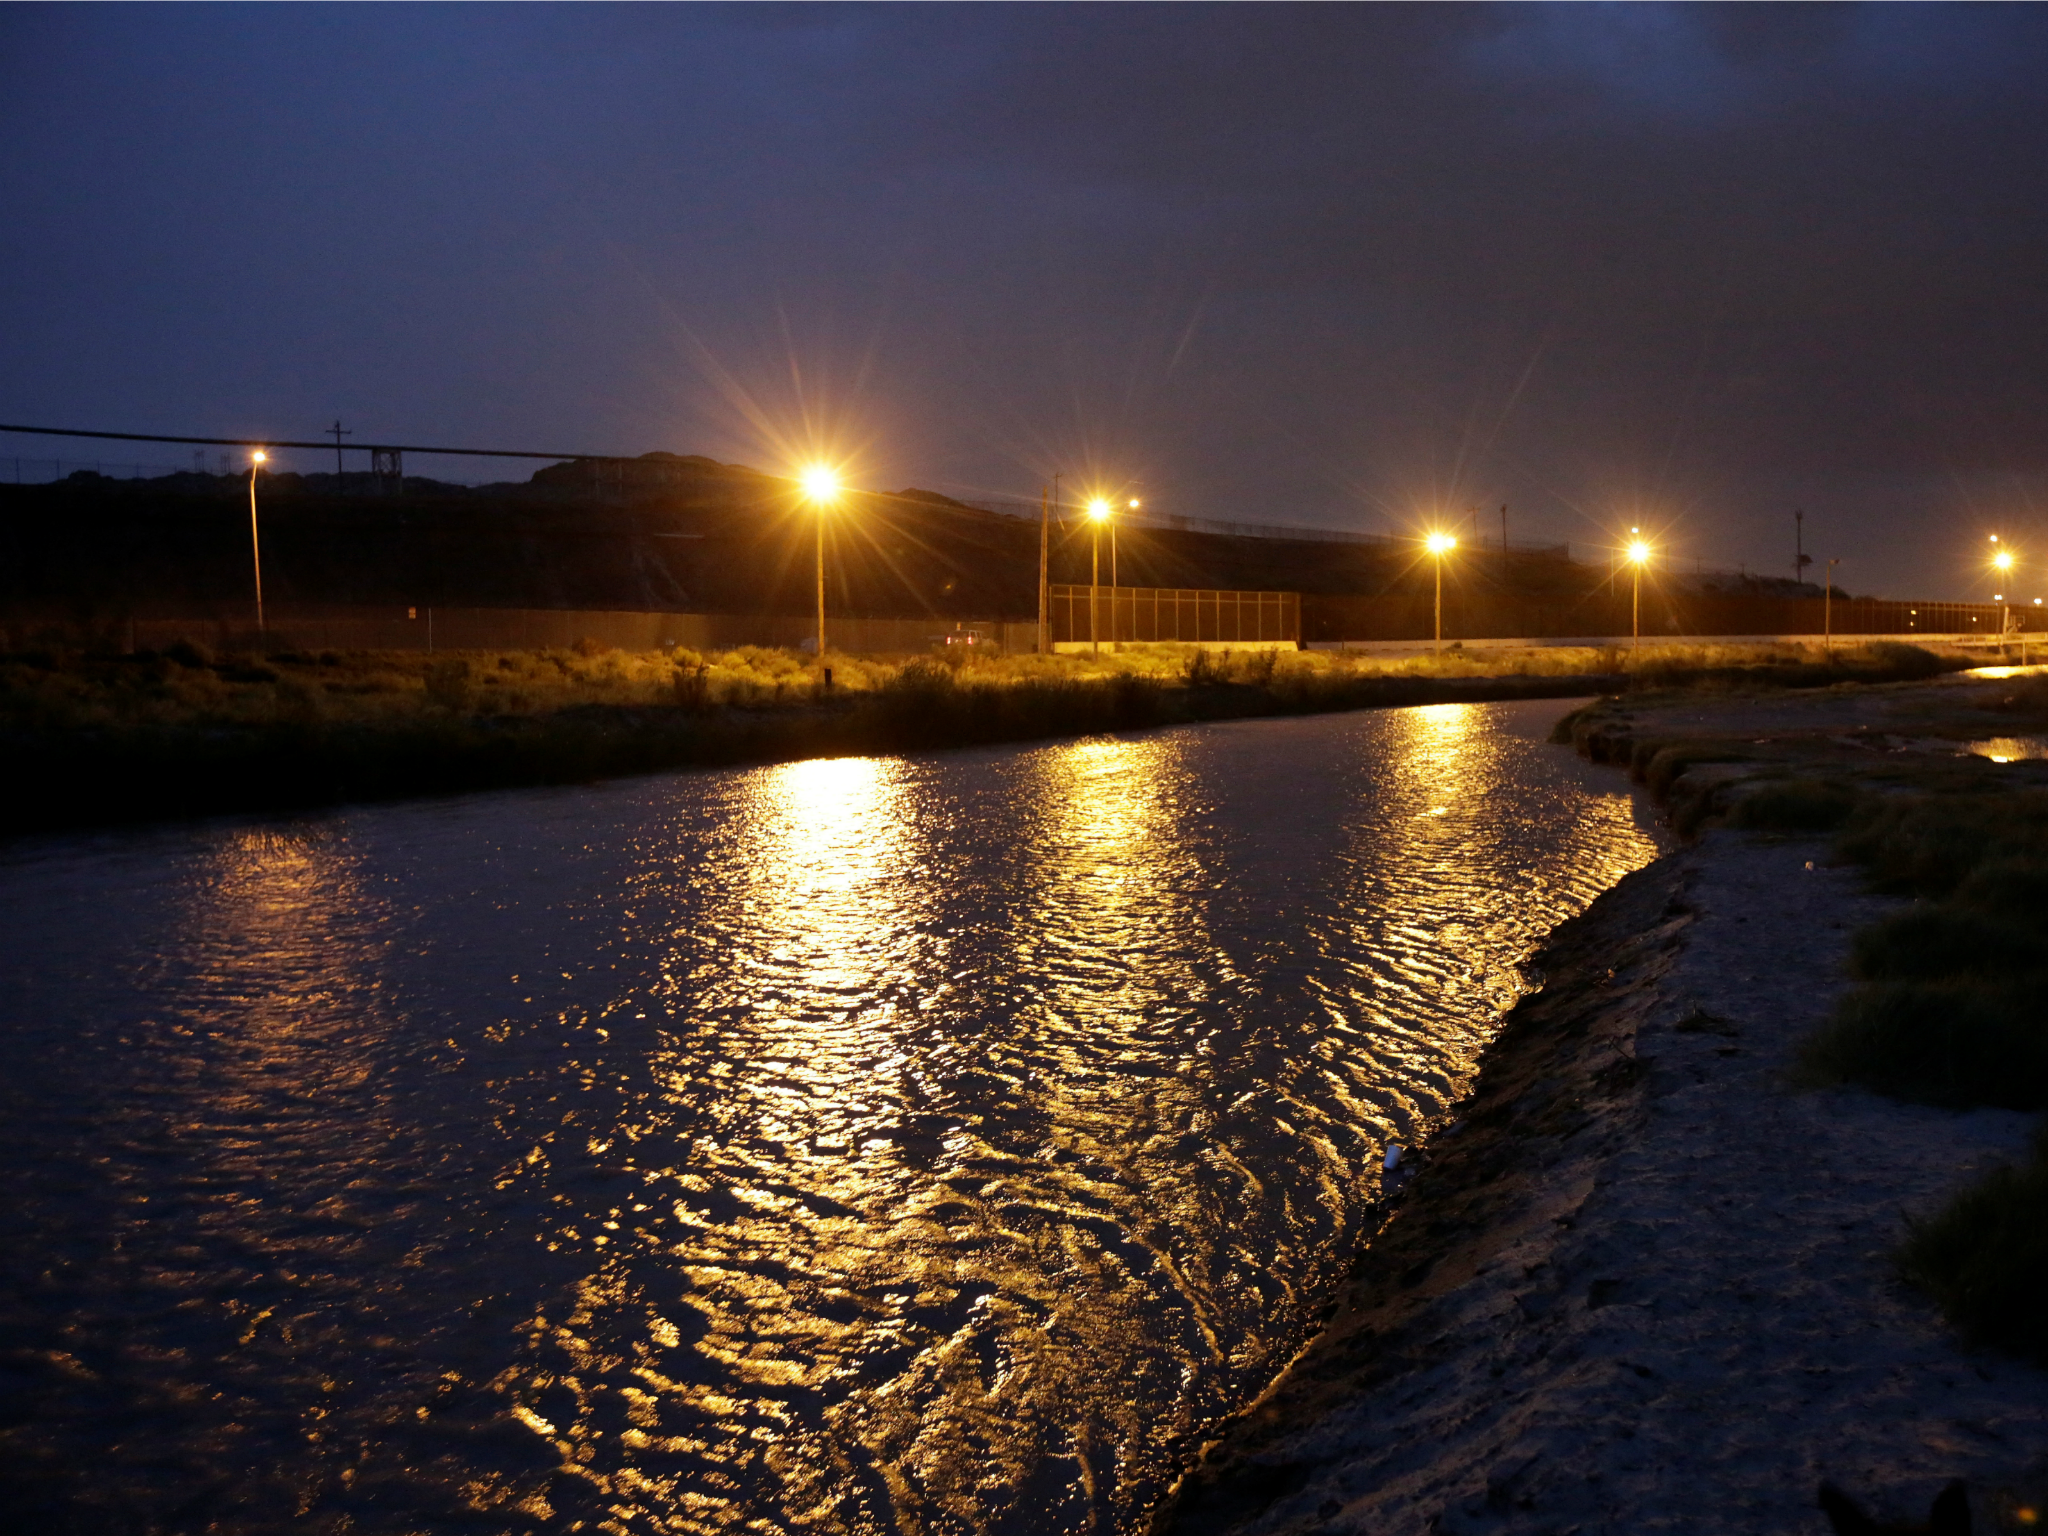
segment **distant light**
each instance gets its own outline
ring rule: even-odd
[[[1131,498],[1128,504],[1130,509],[1135,510],[1139,508],[1141,502],[1136,498]]]
[[[2009,551],[2002,550],[1994,557],[1993,564],[2001,571],[2009,570],[2013,563],[2013,558]]]
[[[1651,550],[1647,543],[1637,539],[1628,546],[1627,555],[1632,562],[1640,565],[1648,560],[1651,554]]]
[[[1452,536],[1441,532],[1428,535],[1426,545],[1429,552],[1436,555],[1441,555],[1456,547],[1457,540]]]
[[[1105,519],[1110,515],[1111,509],[1110,503],[1106,499],[1096,498],[1089,503],[1088,510],[1091,517],[1099,521]]]
[[[814,466],[803,471],[800,480],[805,496],[812,501],[822,505],[836,498],[841,488],[841,481],[836,471],[824,466]]]
[[[1993,600],[1997,602],[2004,602],[2004,594],[1995,592]]]
[[[252,457],[252,462],[259,464],[267,462],[267,455],[264,451],[259,449],[253,452]]]

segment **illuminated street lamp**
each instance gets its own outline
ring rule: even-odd
[[[824,545],[823,533],[826,514],[840,494],[841,484],[838,474],[827,466],[813,466],[802,473],[800,480],[803,494],[816,508],[815,566],[817,611],[816,650],[822,677],[829,685],[830,671],[825,666],[825,614]]]
[[[1994,554],[1991,562],[2003,584],[2002,578],[2008,576],[2014,567],[2015,559],[2008,547],[2000,547]],[[2006,650],[2006,637],[2011,628],[2010,608],[2006,601],[2005,592],[1994,593],[1994,601],[2001,604],[2001,655]],[[1999,542],[1998,536],[1992,535],[1990,541],[1995,544]]]
[[[1640,640],[1640,587],[1642,570],[1651,554],[1651,547],[1643,540],[1637,537],[1628,545],[1626,553],[1632,567],[1632,650],[1639,650]]]
[[[1446,554],[1455,548],[1457,542],[1454,536],[1440,532],[1433,532],[1426,538],[1426,548],[1435,559],[1435,645],[1438,652],[1442,651],[1442,587],[1443,559]]]
[[[1111,505],[1108,500],[1098,497],[1090,501],[1088,511],[1091,521],[1091,589],[1090,624],[1091,654],[1099,654],[1098,620],[1099,600],[1099,536],[1102,525],[1111,517]],[[1114,524],[1111,535],[1114,541]]]
[[[249,486],[252,556],[254,575],[256,616],[259,636],[268,634],[265,621],[261,579],[260,550],[257,520],[256,476],[259,467],[267,461],[267,453],[259,448],[251,453]]]

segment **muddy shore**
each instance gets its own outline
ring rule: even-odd
[[[1856,870],[1828,866],[1824,839],[1715,831],[1629,878],[1556,933],[1535,963],[1544,984],[1512,1012],[1459,1119],[1424,1149],[1380,1234],[1364,1249],[1323,1333],[1206,1454],[1154,1527],[1181,1536],[1294,1532],[1821,1532],[1815,1487],[1830,1477],[1891,1518],[1920,1518],[1949,1477],[1968,1480],[1985,1530],[2035,1488],[2048,1450],[2048,1372],[1960,1345],[1930,1302],[1897,1281],[1888,1256],[1908,1216],[1927,1213],[1993,1163],[2022,1155],[2033,1117],[1992,1109],[1958,1113],[1898,1104],[1857,1090],[1793,1093],[1783,1085],[1796,1040],[1825,1015],[1839,986],[1849,933],[1892,904],[1865,893]]]

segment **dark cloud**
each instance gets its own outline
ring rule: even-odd
[[[876,479],[1028,493],[1051,466],[1129,478],[1191,513],[1382,526],[1436,505],[1515,503],[1523,530],[1589,540],[1619,521],[1671,522],[1707,559],[1775,564],[1791,505],[1844,547],[1852,586],[1963,589],[1979,523],[2028,528],[2043,484],[2047,130],[2035,110],[2048,18],[2032,7],[1068,7],[72,9],[0,10],[0,409],[98,423],[303,430],[339,411],[378,431],[764,456],[813,435],[851,438]]]

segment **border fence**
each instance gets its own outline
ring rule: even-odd
[[[1293,644],[1301,639],[1301,599],[1294,592],[1142,588],[1054,584],[1049,587],[1051,636],[1054,644],[1101,643]]]

